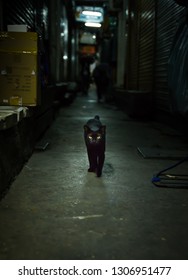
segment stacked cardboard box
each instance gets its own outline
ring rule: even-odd
[[[38,41],[38,37],[37,33],[33,32],[0,32],[0,105],[7,105],[30,106],[35,106],[40,104],[40,77],[39,60]]]

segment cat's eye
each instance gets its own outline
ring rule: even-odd
[[[88,137],[91,141],[93,138],[93,137],[89,135]]]
[[[98,135],[97,138],[97,140],[101,139],[101,135]]]

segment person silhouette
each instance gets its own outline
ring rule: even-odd
[[[110,67],[108,63],[97,63],[95,68],[94,69],[92,74],[94,82],[95,82],[97,95],[98,102],[99,102],[103,101],[103,97],[105,99],[108,94],[109,88],[110,83],[111,75]]]

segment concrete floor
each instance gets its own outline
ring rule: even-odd
[[[94,88],[87,97],[78,96],[72,105],[60,110],[53,124],[45,134],[43,141],[49,141],[50,144],[45,151],[35,151],[13,183],[8,193],[0,202],[0,259],[45,259],[110,259],[188,259],[188,189],[155,187],[151,182],[152,176],[162,169],[178,161],[177,160],[167,159],[145,159],[137,151],[137,147],[157,147],[163,149],[169,148],[175,151],[187,149],[187,140],[178,132],[157,122],[133,120],[115,106],[96,103]],[[87,120],[96,114],[100,114],[102,122],[107,125],[107,144],[106,159],[102,177],[98,178],[95,174],[87,172],[88,164],[86,151],[83,139],[83,126]],[[187,162],[178,167],[178,172],[187,172]]]

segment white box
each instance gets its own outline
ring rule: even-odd
[[[27,25],[9,25],[7,26],[8,32],[27,32],[28,30]]]

